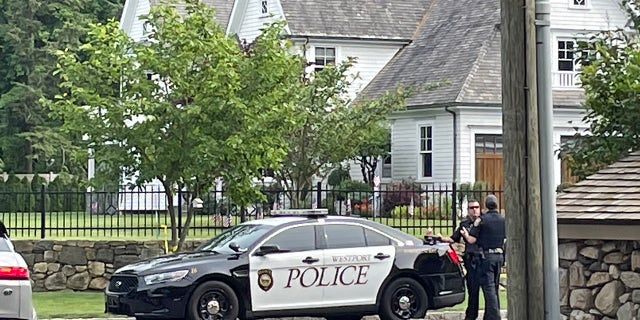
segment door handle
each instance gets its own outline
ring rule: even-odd
[[[391,257],[390,256],[390,255],[385,254],[381,253],[379,253],[373,257],[380,260],[383,260]]]
[[[319,261],[319,259],[315,258],[313,258],[309,256],[310,257],[307,257],[303,260],[302,261],[303,263],[310,264],[314,263]]]

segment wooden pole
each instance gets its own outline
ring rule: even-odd
[[[501,32],[502,86],[505,188],[506,199],[507,251],[508,283],[507,287],[508,299],[508,319],[537,320],[544,319],[544,305],[542,245],[542,231],[540,193],[540,178],[537,105],[535,23],[535,0],[501,0]]]

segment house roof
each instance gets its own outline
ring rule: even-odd
[[[424,15],[425,11],[434,0],[360,0],[356,1],[344,0],[327,0],[319,1],[297,0],[280,0],[282,8],[292,36],[340,37],[403,40],[408,40],[412,38]]]
[[[407,101],[407,107],[414,107],[454,103],[485,104],[501,105],[501,65],[500,6],[498,0],[481,1],[473,0],[434,0],[424,22],[420,27],[414,42],[402,49],[369,84],[363,92],[365,97],[375,97],[392,90],[399,85],[408,86],[418,86],[432,83],[447,82],[448,84],[433,90],[420,92]],[[584,100],[584,95],[581,90],[573,89],[553,92],[554,105],[579,106]]]
[[[627,157],[603,169],[572,186],[564,190],[557,198],[557,215],[559,223],[578,224],[590,223],[607,224],[640,224],[640,152],[635,152]]]
[[[210,7],[215,9],[215,16],[216,20],[220,25],[224,29],[226,29],[229,22],[232,9],[234,4],[234,0],[200,0],[200,2]],[[176,8],[179,12],[184,13],[186,5],[184,1],[180,1],[176,4]],[[163,1],[159,0],[150,0],[151,7],[159,5]]]

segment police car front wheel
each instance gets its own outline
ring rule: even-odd
[[[409,278],[399,278],[392,281],[387,287],[382,297],[379,317],[383,320],[402,320],[416,318],[422,318],[426,313],[428,306],[428,297],[426,292],[422,285],[416,280]]]
[[[239,315],[240,310],[239,301],[235,293],[231,287],[224,283],[219,281],[210,281],[204,283],[197,287],[190,299],[187,312],[190,319],[209,320],[235,320]]]

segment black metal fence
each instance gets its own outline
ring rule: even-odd
[[[333,215],[353,215],[376,221],[421,237],[431,228],[435,234],[449,235],[466,211],[466,202],[470,199],[482,200],[489,194],[496,194],[504,202],[501,190],[460,188],[457,184],[421,184],[403,183],[384,184],[376,188],[361,184],[354,188],[333,188],[319,184],[308,190],[286,190],[279,185],[271,184],[262,186],[263,197],[250,206],[241,208],[233,203],[226,195],[223,188],[195,198],[187,191],[179,191],[173,198],[176,223],[180,232],[187,222],[189,209],[194,212],[189,223],[189,238],[207,238],[244,221],[269,217],[272,210],[294,208],[325,208]],[[150,187],[130,190],[125,188],[115,192],[79,191],[49,191],[44,185],[38,192],[25,192],[0,191],[0,217],[10,230],[13,238],[97,238],[116,239],[125,238],[148,239],[163,239],[168,237],[172,219],[168,213],[168,199],[162,189]]]

